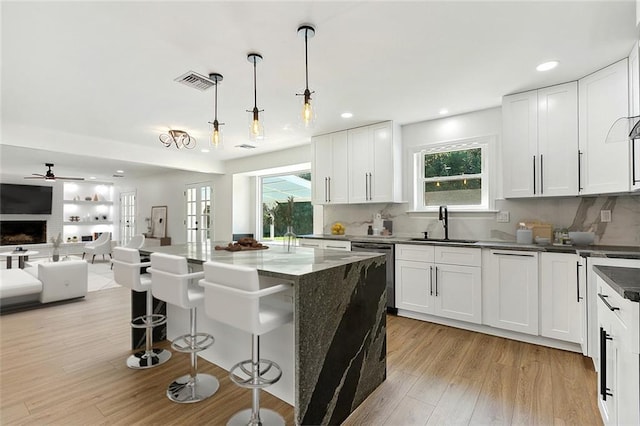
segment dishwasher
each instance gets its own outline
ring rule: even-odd
[[[394,248],[394,244],[388,243],[364,242],[351,242],[351,251],[374,252],[385,254],[386,258],[386,278],[387,300],[387,312],[394,314],[397,314],[397,309],[395,303],[395,276],[394,267],[395,263]]]

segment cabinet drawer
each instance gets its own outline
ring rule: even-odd
[[[597,277],[598,309],[598,316],[607,318],[614,324],[619,336],[619,341],[631,351],[636,354],[640,353],[640,315],[639,317],[640,304],[629,300],[625,299],[608,285],[602,278]]]
[[[466,266],[481,266],[481,248],[450,247],[446,246],[435,246],[435,262],[441,264],[446,264]]]
[[[398,260],[405,260],[423,262],[434,262],[434,246],[420,245],[413,245],[397,244],[395,247],[395,258]]]
[[[341,241],[329,240],[325,240],[322,248],[329,249],[348,251],[352,250],[351,249],[351,245],[350,241]]]

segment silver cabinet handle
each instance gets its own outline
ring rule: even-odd
[[[577,289],[577,300],[578,304],[583,298],[580,295],[580,266],[581,266],[579,262],[576,262],[576,269]]]
[[[543,174],[544,176],[543,159],[543,154],[540,154],[540,194],[542,195],[544,191]]]
[[[328,177],[328,196],[327,201],[330,202],[331,202],[331,177]]]
[[[537,157],[533,156],[533,193],[535,196],[536,192],[536,158]]]
[[[493,254],[495,255],[502,256],[510,256],[527,257],[536,257],[532,254],[528,254],[510,253],[498,253],[494,252]]]
[[[578,151],[578,192],[579,192],[583,189],[581,186],[581,159],[583,154],[579,149]]]
[[[435,270],[435,296],[438,297],[438,268],[436,265]]]
[[[433,295],[433,266],[430,266],[429,282],[430,286],[430,295]]]
[[[620,310],[620,308],[612,306],[613,305],[609,304],[607,300],[605,299],[609,296],[598,293],[598,296],[608,308],[612,311]]]
[[[325,185],[324,186],[324,196],[325,202],[328,202],[328,195],[327,197],[328,191],[328,177],[325,177],[324,180]]]

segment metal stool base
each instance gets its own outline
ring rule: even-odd
[[[164,363],[171,358],[171,352],[164,349],[153,349],[150,351],[139,351],[128,357],[126,362],[128,367],[132,369],[145,369],[155,367]]]
[[[248,409],[243,410],[233,415],[227,423],[227,426],[243,426],[252,425],[259,426],[263,425],[268,426],[284,426],[285,424],[284,418],[279,414],[272,410],[261,408],[260,411],[260,423],[250,423],[252,410]]]
[[[196,374],[195,382],[191,381],[191,375],[186,375],[182,376],[172,382],[167,389],[167,397],[171,400],[178,403],[193,403],[201,401],[215,394],[219,387],[219,381],[213,376],[206,374]]]

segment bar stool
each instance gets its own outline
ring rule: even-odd
[[[151,291],[151,276],[147,273],[140,273],[142,267],[150,266],[149,262],[141,262],[139,251],[135,249],[120,247],[116,247],[113,251],[112,263],[115,282],[134,291],[146,293],[146,314],[135,318],[131,322],[132,328],[146,328],[146,337],[145,350],[134,353],[126,361],[128,367],[134,369],[144,369],[158,366],[171,358],[171,352],[164,349],[153,349],[153,328],[166,323],[166,315],[153,314],[153,297]]]
[[[291,289],[293,285],[289,282],[268,277],[259,276],[256,269],[210,261],[204,264],[205,278],[198,283],[205,289],[205,309],[208,316],[213,319],[252,334],[252,350],[251,359],[239,362],[232,367],[229,374],[231,380],[239,386],[252,389],[252,408],[243,410],[237,413],[228,421],[228,425],[241,425],[284,424],[284,419],[274,411],[260,408],[260,390],[277,382],[283,373],[280,367],[276,362],[260,358],[260,336],[285,324],[293,321],[293,303],[284,299],[281,293]]]
[[[207,333],[197,332],[196,323],[197,307],[202,305],[204,300],[204,290],[198,286],[196,280],[204,276],[203,272],[189,273],[187,259],[183,257],[159,253],[151,253],[151,259],[152,291],[155,297],[169,303],[190,311],[190,333],[175,338],[172,344],[172,348],[177,351],[191,354],[190,373],[174,380],[167,389],[167,397],[174,402],[183,403],[199,402],[213,395],[219,389],[219,382],[214,376],[197,373],[197,353],[210,347],[214,342],[214,337]]]

